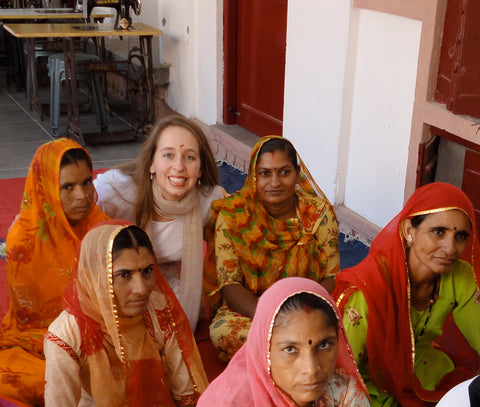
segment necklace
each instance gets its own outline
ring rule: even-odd
[[[414,327],[414,331],[415,330],[418,324],[425,314],[427,312],[428,312],[424,323],[417,337],[416,338],[415,342],[418,342],[423,335],[430,318],[433,305],[436,301],[438,296],[437,293],[438,275],[435,279],[430,301],[428,306],[426,310],[424,310]]]

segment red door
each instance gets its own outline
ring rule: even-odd
[[[467,150],[465,154],[464,169],[462,187],[462,189],[472,202],[475,212],[476,217],[477,229],[480,229],[480,155],[478,152]]]
[[[269,134],[282,135],[285,67],[287,9],[287,0],[225,0],[225,97],[224,122],[228,124],[235,123],[261,136]]]

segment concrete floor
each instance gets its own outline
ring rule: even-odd
[[[26,176],[32,158],[36,150],[40,145],[53,139],[49,131],[50,127],[48,113],[41,121],[38,112],[31,112],[28,106],[28,101],[23,90],[19,91],[15,85],[7,84],[5,68],[0,69],[0,179]],[[139,137],[135,142],[119,143],[108,145],[86,146],[92,157],[94,168],[108,168],[136,157],[144,137]],[[119,105],[118,113],[109,117],[110,129],[127,129],[133,121],[125,111],[125,105]],[[96,130],[95,112],[81,113],[81,125],[85,132]],[[63,114],[60,120],[60,133],[64,132],[67,115]],[[48,87],[42,87],[41,94],[45,100],[48,93]]]
[[[42,144],[54,139],[50,134],[50,127],[48,110],[42,121],[38,112],[30,111],[28,101],[23,90],[18,90],[16,85],[7,83],[6,69],[3,65],[0,69],[0,179],[26,176],[32,158],[37,148]],[[219,161],[226,161],[245,172],[248,168],[249,151],[259,137],[238,126],[228,126],[220,124],[211,126],[202,125],[205,132],[211,143],[214,153]],[[110,168],[118,164],[136,158],[145,136],[139,136],[135,142],[118,143],[107,145],[86,146],[91,155],[95,169]],[[111,100],[112,114],[109,118],[109,130],[129,129],[134,121],[128,105],[124,101]],[[94,111],[81,113],[80,118],[83,133],[98,131]],[[48,101],[49,97],[48,77],[47,84],[40,88],[40,96],[42,101]],[[60,135],[65,134],[66,120],[66,114],[62,114],[60,118]],[[85,101],[88,95],[85,91],[82,97]]]

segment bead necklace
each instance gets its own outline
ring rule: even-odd
[[[438,297],[437,293],[438,275],[435,279],[430,301],[428,306],[426,310],[424,310],[414,327],[414,331],[415,330],[418,324],[425,314],[428,311],[426,319],[420,332],[416,338],[415,342],[418,342],[419,340],[423,335],[430,318],[433,305],[436,301]]]

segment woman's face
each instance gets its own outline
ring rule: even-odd
[[[69,164],[62,166],[59,174],[60,196],[61,204],[67,219],[72,226],[76,226],[82,220],[87,217],[94,198],[94,187],[92,181],[92,172],[85,161],[78,161],[77,163]]]
[[[147,248],[143,247],[137,249],[123,249],[118,252],[113,263],[113,285],[118,314],[121,317],[134,317],[143,314],[146,310],[149,297],[155,285],[154,261],[153,256]]]
[[[322,310],[293,310],[286,313],[279,314],[276,319],[271,338],[270,349],[271,376],[275,383],[300,407],[310,406],[312,401],[317,400],[326,388],[327,384],[335,369],[338,353],[338,341],[336,327],[327,325],[327,318]]]
[[[298,181],[298,174],[296,169],[289,158],[286,152],[277,150],[273,152],[264,152],[258,159],[255,172],[257,189],[256,194],[257,198],[267,209],[271,213],[277,212],[275,209],[271,210],[270,209],[293,202],[295,195],[295,187]]]
[[[156,149],[150,169],[150,173],[154,175],[154,180],[161,190],[163,198],[170,201],[179,201],[184,198],[191,189],[194,188],[198,180],[201,176],[201,165],[199,144],[195,136],[188,130],[182,127],[176,126],[170,126],[163,130],[158,140]]]
[[[404,233],[407,241],[411,238],[411,244],[408,255],[408,264],[410,271],[417,272],[423,271],[438,274],[447,273],[452,267],[456,261],[462,257],[466,248],[466,242],[471,230],[471,224],[466,214],[459,210],[455,209],[427,215],[425,219],[415,228],[411,225],[410,220],[406,220],[406,225]]]

